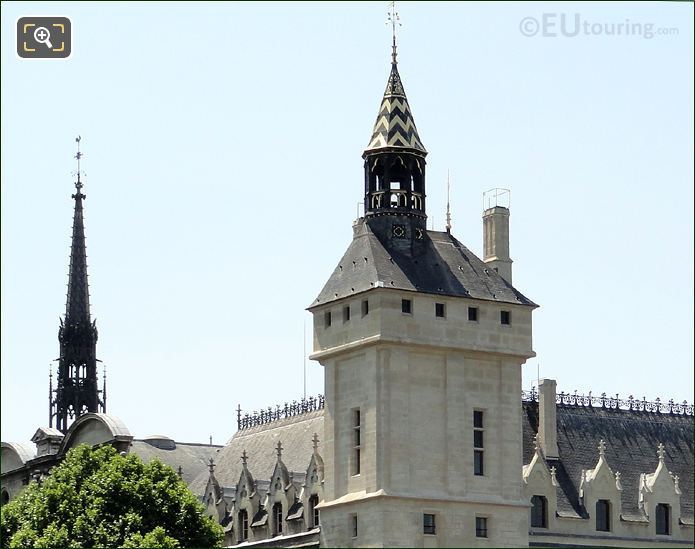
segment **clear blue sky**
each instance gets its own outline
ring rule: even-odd
[[[86,223],[93,314],[100,330],[98,356],[108,365],[109,411],[123,419],[137,438],[160,432],[183,441],[226,441],[234,432],[236,403],[249,410],[302,397],[303,325],[310,340],[310,316],[306,311],[346,249],[362,188],[362,151],[368,142],[389,71],[390,35],[384,24],[387,2],[349,4],[103,3],[2,3],[2,440],[28,440],[38,426],[47,424],[48,366],[58,354],[58,317],[64,313],[72,209],[74,136],[83,135]],[[482,192],[492,187],[511,188],[511,240],[515,287],[542,306],[534,314],[534,347],[538,356],[523,368],[524,387],[530,387],[540,362],[540,376],[557,378],[560,390],[693,400],[693,5],[688,3],[422,3],[402,3],[399,67],[428,160],[428,213],[435,228],[443,228],[446,172],[451,169],[454,235],[480,254]],[[16,58],[14,25],[24,15],[67,15],[73,20],[74,52],[68,61],[24,61]],[[523,36],[523,19],[542,21],[544,13],[580,17],[601,32],[573,36]],[[602,25],[627,21],[672,29],[667,35],[606,36]],[[324,373],[317,363],[308,365],[308,393],[321,393]]]

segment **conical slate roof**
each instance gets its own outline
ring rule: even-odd
[[[426,154],[426,149],[420,140],[395,61],[392,66],[390,75],[370,142],[365,152],[371,152],[378,149],[394,147],[412,149]]]

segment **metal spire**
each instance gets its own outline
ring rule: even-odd
[[[446,232],[450,234],[452,225],[451,224],[450,200],[450,175],[448,169],[447,174],[447,196],[446,219]]]
[[[389,4],[389,10],[387,13],[387,18],[386,25],[391,24],[392,28],[392,64],[395,65],[397,64],[397,47],[396,32],[397,26],[401,26],[399,13],[396,10],[396,4],[395,0],[392,0]]]

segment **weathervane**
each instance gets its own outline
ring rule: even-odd
[[[396,34],[396,30],[397,26],[401,26],[399,13],[396,10],[396,4],[395,0],[389,1],[389,10],[387,13],[387,19],[386,24],[388,25],[390,23],[392,27],[392,64],[397,64],[397,53]]]
[[[77,152],[74,158],[78,159],[77,160],[77,170],[76,174],[77,176],[77,180],[75,184],[77,190],[79,195],[83,186],[81,179],[81,175],[80,162],[82,155],[80,150],[80,146],[81,136],[78,135],[75,140],[77,144]]]

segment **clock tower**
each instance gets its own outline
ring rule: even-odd
[[[515,546],[528,537],[528,504],[522,493],[521,365],[533,355],[531,314],[536,305],[513,287],[495,268],[478,258],[449,232],[426,230],[425,149],[419,137],[398,70],[394,40],[391,69],[370,141],[364,153],[364,216],[353,223],[353,241],[309,310],[313,315],[313,358],[325,367],[324,457],[325,471],[324,501],[320,505],[322,546],[360,547]]]

